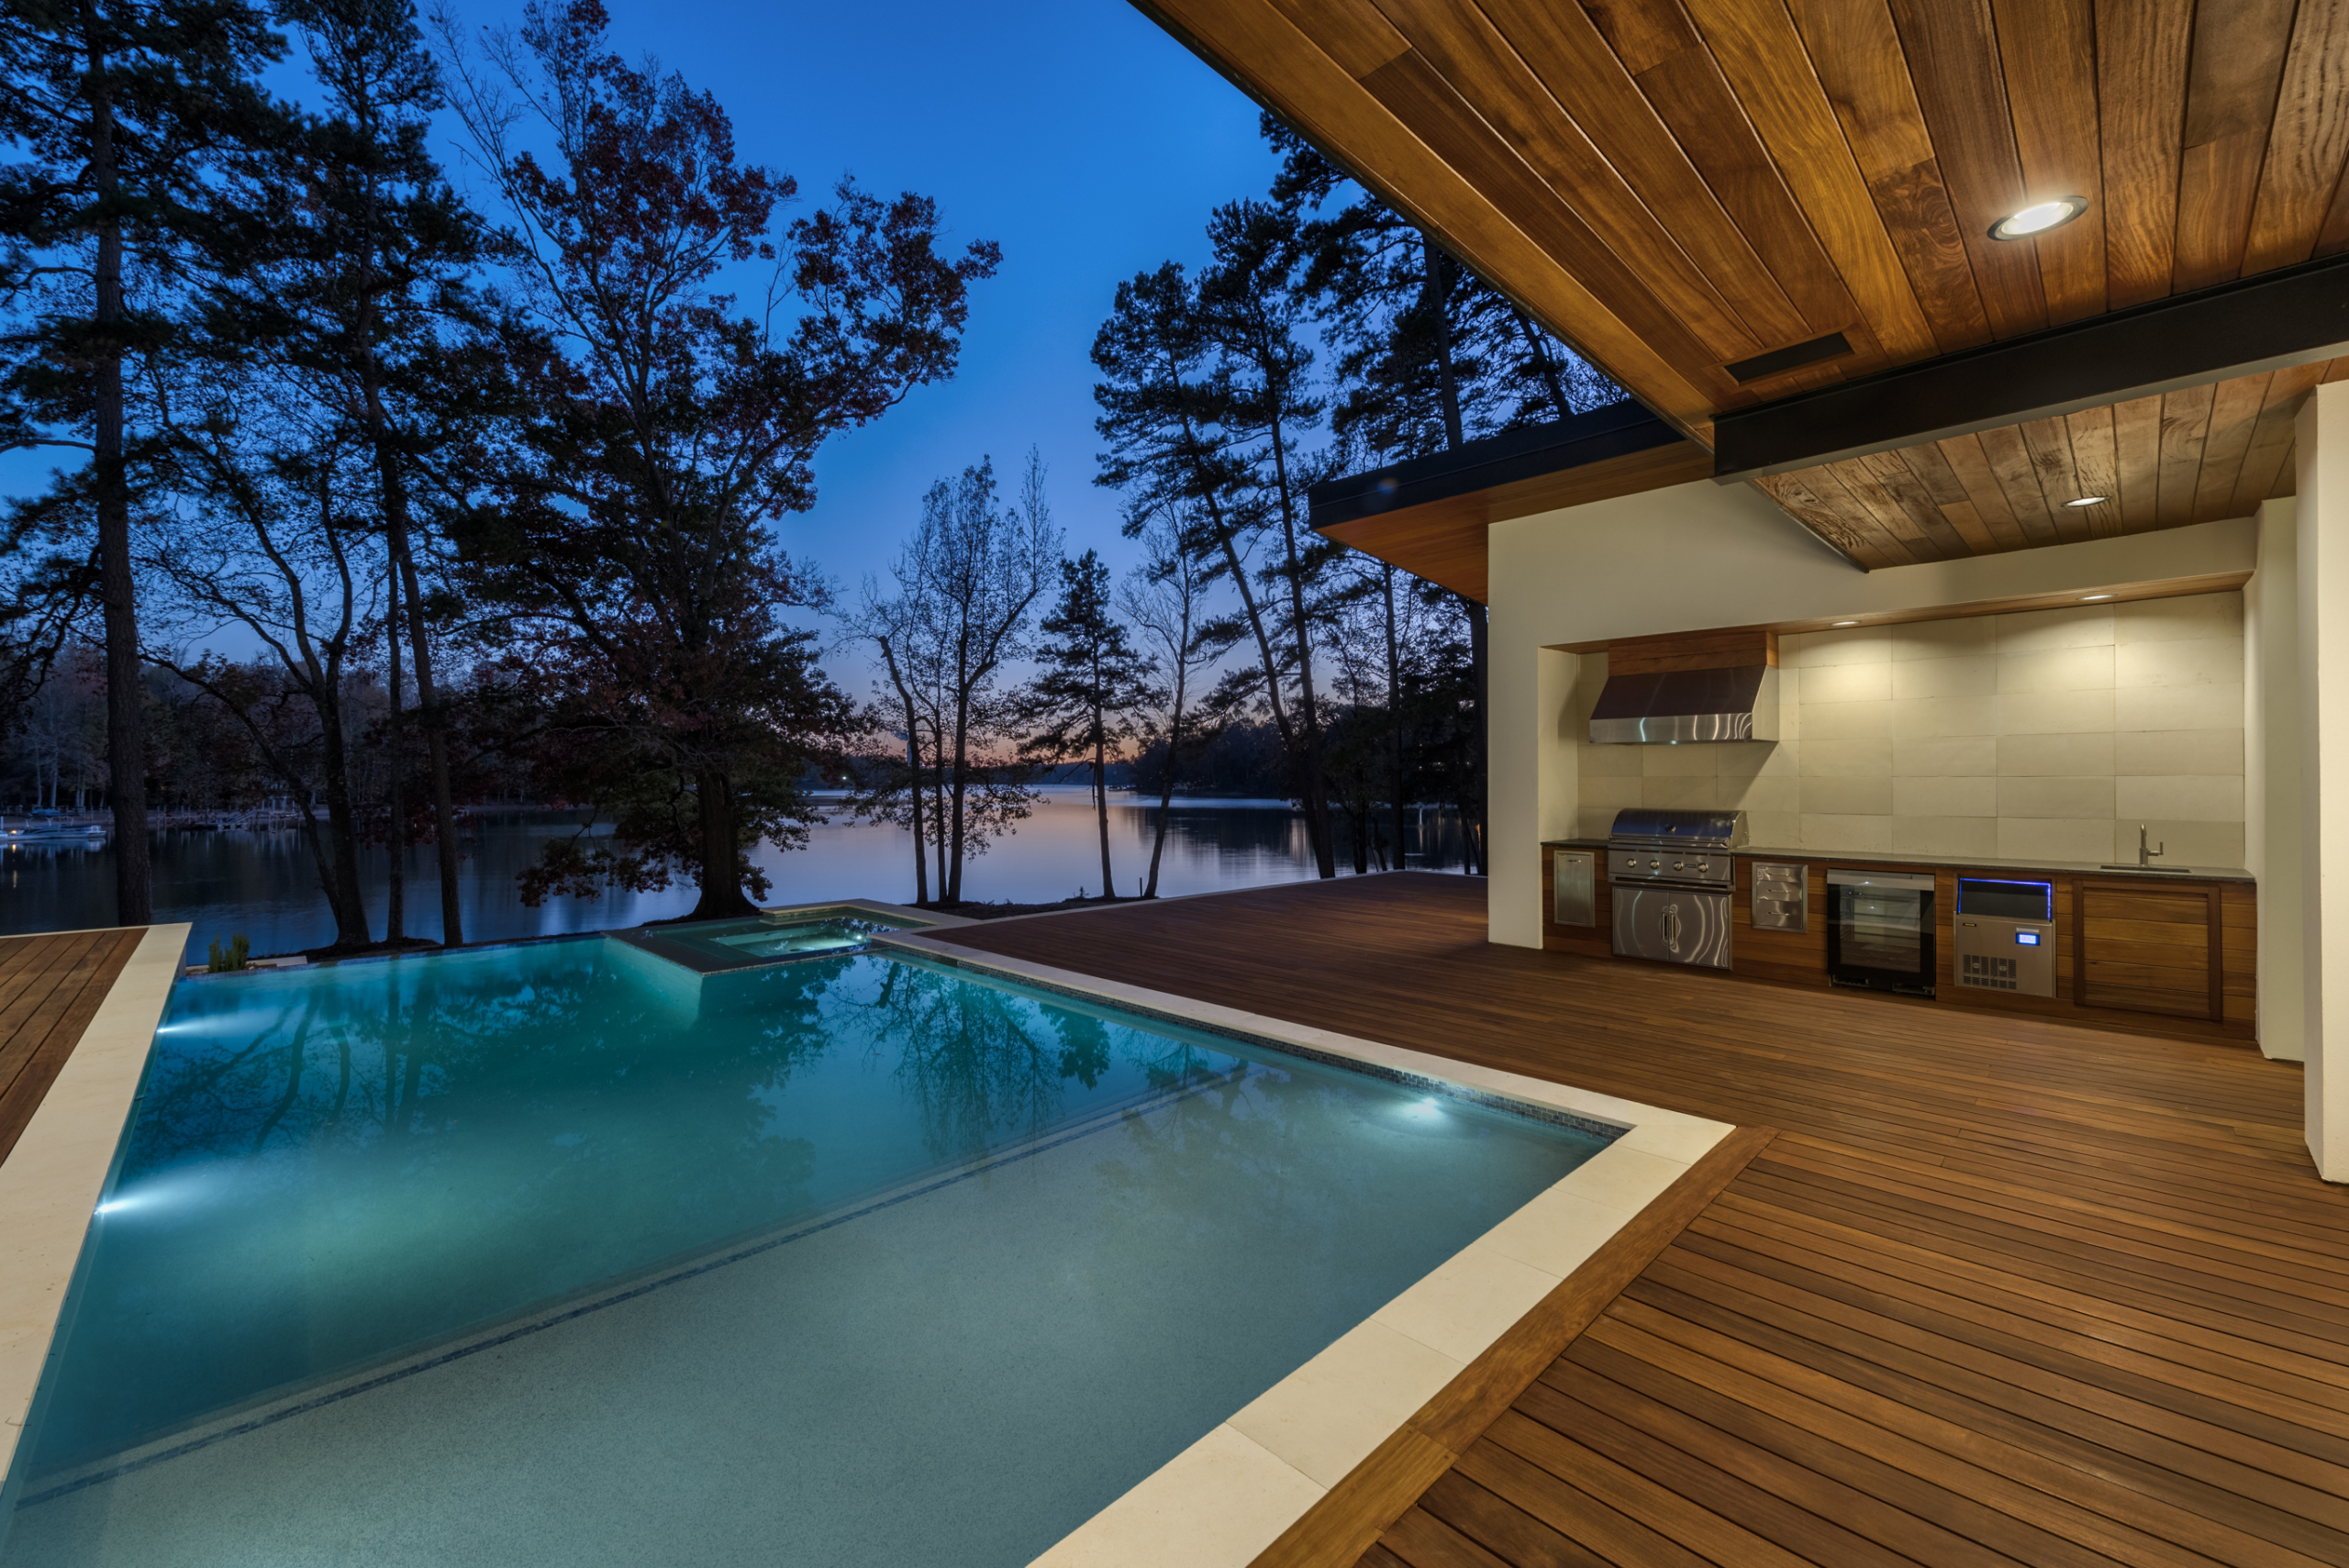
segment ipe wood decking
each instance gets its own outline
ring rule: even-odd
[[[0,939],[0,1160],[5,1162],[144,933],[143,928],[54,934]]]
[[[956,929],[954,942],[1765,1129],[1742,1141],[1731,1179],[1628,1259],[1557,1354],[1476,1432],[1441,1431],[1475,1401],[1457,1387],[1385,1448],[1259,1560],[1261,1566],[1645,1564],[2337,1564],[2349,1561],[2349,1193],[2318,1180],[2301,1140],[2301,1072],[2239,1046],[2184,1042],[1870,996],[1740,984],[1703,973],[1487,945],[1481,881],[1409,874],[1268,889]]]

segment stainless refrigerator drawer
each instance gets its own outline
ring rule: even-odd
[[[1595,851],[1560,850],[1553,851],[1553,922],[1563,926],[1591,927],[1597,925],[1595,888]]]
[[[1649,886],[1629,886],[1619,884],[1613,886],[1613,950],[1616,954],[1720,969],[1731,967],[1731,895],[1728,893]]]

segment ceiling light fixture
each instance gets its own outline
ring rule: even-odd
[[[1833,628],[1846,628],[1855,626],[1859,623],[1855,620],[1844,620],[1832,623]]]
[[[2039,235],[2073,221],[2087,210],[2089,202],[2083,196],[2072,195],[2037,203],[2010,214],[1992,225],[1988,232],[1993,239],[2012,240]]]
[[[2111,599],[2114,595],[2109,593],[2100,593],[2083,595],[2084,602],[2089,602]]]
[[[2104,504],[2110,498],[2102,495],[2087,495],[2068,501],[2063,504],[2067,508],[2081,508]]]

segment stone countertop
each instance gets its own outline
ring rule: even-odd
[[[2202,867],[2174,869],[2158,865],[2143,872],[2125,870],[2112,873],[2094,863],[1959,857],[1908,853],[1833,851],[1747,845],[1731,851],[1739,858],[1799,862],[1859,865],[1909,865],[1968,871],[2026,872],[2204,882],[2255,883],[2255,877],[2240,868]],[[1603,839],[1575,838],[1544,841],[1543,847],[1606,851],[1609,841]]]

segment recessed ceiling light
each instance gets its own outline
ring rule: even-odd
[[[2111,599],[2113,595],[2107,593],[2094,594],[2083,596],[2084,602]]]
[[[1855,626],[1859,623],[1855,620],[1844,620],[1832,623],[1834,628],[1844,628]]]
[[[2068,508],[2081,508],[2103,504],[2110,498],[2102,495],[2087,495],[2062,504]]]
[[[2042,234],[2074,220],[2086,211],[2088,205],[2087,198],[2074,195],[2034,204],[2005,217],[1993,225],[1988,231],[1993,239],[2012,240]]]

